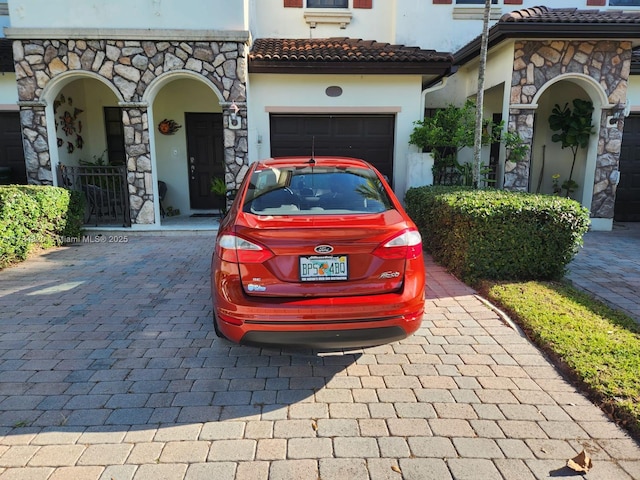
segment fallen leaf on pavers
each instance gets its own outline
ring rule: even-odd
[[[402,473],[401,469],[397,466],[396,465],[392,465],[391,468],[393,471],[401,474]]]
[[[314,419],[311,424],[313,430],[316,431],[318,430],[318,426],[316,421]]]
[[[591,459],[584,449],[578,455],[571,459],[567,461],[567,466],[573,470],[577,472],[582,472],[586,473],[593,467]]]

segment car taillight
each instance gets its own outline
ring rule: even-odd
[[[273,257],[273,253],[267,248],[258,244],[247,240],[239,236],[226,234],[220,237],[216,245],[217,253],[219,257],[226,261],[237,263],[261,263]]]
[[[422,243],[420,233],[416,230],[406,230],[400,234],[384,242],[374,250],[373,254],[384,259],[413,259],[418,257],[422,252]]]

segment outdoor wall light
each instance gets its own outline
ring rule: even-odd
[[[629,111],[629,107],[628,102],[626,104],[622,104],[619,100],[612,108],[612,113],[610,117],[608,117],[609,122],[608,122],[611,126],[621,120],[628,115]]]
[[[236,104],[234,100],[231,105],[229,107],[229,128],[232,129],[239,129],[241,126],[241,122],[238,116],[239,107]]]

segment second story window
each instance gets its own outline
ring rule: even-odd
[[[483,5],[485,4],[485,0],[456,0],[455,3],[459,5]],[[492,0],[491,4],[498,4],[497,0]]]
[[[307,0],[307,8],[348,8],[348,0]]]
[[[636,6],[640,6],[640,0],[609,0],[609,6]]]

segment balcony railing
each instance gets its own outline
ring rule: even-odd
[[[58,185],[71,189],[83,192],[86,200],[84,223],[88,225],[101,226],[110,226],[121,225],[126,228],[131,226],[126,166],[71,166],[57,165]]]

